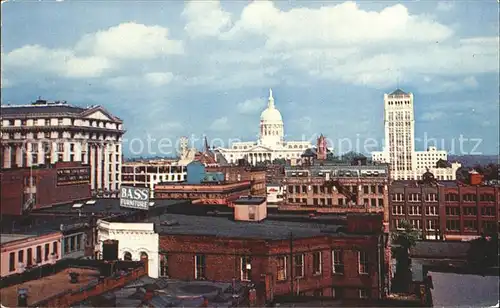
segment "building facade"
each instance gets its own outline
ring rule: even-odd
[[[22,215],[28,213],[33,209],[38,209],[90,198],[91,197],[90,180],[90,169],[89,165],[83,165],[79,162],[75,162],[61,163],[57,162],[51,168],[43,167],[5,169],[0,173],[0,178],[2,190],[1,199],[1,210],[3,215]]]
[[[53,232],[40,235],[12,234],[1,234],[1,277],[5,277],[13,274],[25,272],[24,270],[37,266],[54,263],[61,259],[61,238],[62,236],[60,232]]]
[[[125,162],[122,166],[122,179],[121,181],[122,185],[145,187],[150,188],[151,197],[154,197],[154,188],[156,184],[168,182],[177,183],[184,182],[187,178],[187,169],[186,165],[180,165],[175,162],[168,163],[142,162]]]
[[[420,180],[422,175],[428,170],[434,174],[440,180],[456,180],[456,171],[462,166],[458,163],[454,163],[438,168],[437,164],[439,160],[447,161],[447,151],[439,150],[434,146],[428,147],[426,151],[415,151],[415,129],[414,106],[414,97],[412,93],[407,93],[398,89],[389,94],[384,94],[384,121],[385,143],[383,152],[372,152],[372,160],[378,162],[387,163],[390,165],[391,177],[396,180]]]
[[[412,181],[395,181],[390,188],[390,208],[391,230],[398,230],[403,220],[408,221],[415,229],[420,231],[423,239],[468,240],[476,238],[483,234],[493,234],[498,232],[500,191],[500,186],[472,186],[460,184],[456,182],[438,182],[437,185],[422,184]]]
[[[103,246],[103,242],[107,240],[114,240],[118,241],[118,257],[120,260],[139,261],[147,259],[148,277],[156,278],[160,275],[159,268],[159,255],[158,251],[159,239],[158,234],[155,232],[153,223],[134,223],[108,222],[104,220],[97,221],[98,237],[98,241],[96,249],[98,255],[102,256]]]
[[[287,167],[283,184],[286,188],[284,204],[279,209],[293,210],[314,209],[321,212],[335,212],[339,213],[354,212],[377,212],[384,213],[384,221],[389,222],[389,170],[387,165],[346,165],[330,164],[326,162],[322,165]]]
[[[90,167],[90,186],[93,192],[107,194],[118,193],[121,179],[122,145],[123,125],[122,120],[112,115],[101,106],[94,106],[83,108],[69,105],[65,102],[50,102],[43,100],[38,100],[30,105],[1,105],[1,141],[2,169],[29,167],[43,165],[51,165],[57,162],[79,162]]]
[[[251,181],[251,189],[250,194],[257,196],[265,196],[266,192],[266,169],[261,167],[241,166],[220,166],[216,167],[206,167],[206,172],[220,172],[224,174],[224,178],[226,182],[232,182]]]
[[[230,163],[235,163],[242,159],[246,159],[250,164],[255,165],[260,162],[271,162],[276,159],[299,160],[304,150],[311,147],[311,142],[307,141],[284,141],[284,123],[280,112],[275,106],[272,90],[269,91],[268,107],[262,112],[260,120],[260,135],[258,141],[254,142],[233,142],[230,148],[217,148],[216,151],[224,156],[225,160]]]

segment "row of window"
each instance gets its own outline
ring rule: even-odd
[[[25,254],[25,249],[17,251],[17,267],[16,264],[16,252],[11,252],[9,255],[9,271],[12,272],[16,270],[16,268],[21,269],[32,267],[35,264],[40,264],[44,261],[49,261],[50,256],[52,255],[52,258],[57,259],[58,249],[58,242],[54,241],[52,244],[52,254],[50,248],[50,243],[45,243],[43,250],[41,245],[36,246],[36,255],[34,258],[32,248],[26,249],[26,257]]]
[[[17,120],[12,120],[10,119],[4,120],[4,126],[28,126],[28,122],[32,126],[56,126],[56,120],[59,127],[64,125],[71,126],[79,125],[84,126],[104,128],[121,129],[121,124],[117,124],[112,122],[104,121],[97,121],[81,120],[77,120],[69,118],[57,118],[53,119],[45,119],[29,120],[25,119]],[[65,120],[69,120],[65,124]]]
[[[343,205],[347,205],[348,203],[345,198],[337,198],[337,202],[338,203],[334,204],[334,198],[312,198],[312,206],[324,206]],[[373,198],[369,199],[364,197],[363,202],[364,206],[378,207],[376,206],[383,207],[384,205],[384,200],[381,198],[377,198],[379,199]],[[304,205],[309,205],[306,198],[288,198],[288,203],[300,203]]]
[[[384,185],[363,185],[363,194],[384,194]],[[287,193],[296,193],[301,194],[299,193],[307,194],[308,189],[307,185],[289,185],[287,189]],[[327,187],[320,185],[312,185],[313,194],[321,193],[322,194],[326,193],[331,194],[333,193],[333,187]],[[352,192],[358,192],[358,185],[344,185],[345,188]]]
[[[332,262],[332,274],[344,275],[344,250],[331,250]],[[305,253],[300,253],[293,256],[293,264],[294,278],[304,278],[308,274],[306,272]],[[278,281],[286,281],[289,277],[289,256],[277,256],[277,274],[276,276]],[[252,280],[252,258],[248,256],[244,256],[240,258],[240,278],[243,282]],[[195,257],[194,279],[207,279],[206,272],[206,256],[203,254],[196,254]],[[323,252],[317,251],[312,253],[311,275],[315,276],[323,274]],[[359,275],[368,275],[369,271],[369,265],[368,254],[363,251],[357,251],[357,270]],[[164,255],[161,260],[164,265],[160,267],[160,275],[168,275],[168,269],[167,260]]]
[[[411,202],[418,202],[422,201],[422,194],[418,193],[411,193],[407,194],[407,200],[405,200],[405,195],[402,193],[393,193],[392,196],[392,201],[398,202],[402,202],[406,201]],[[479,197],[479,201],[488,202],[495,202],[495,194],[481,194]],[[462,194],[462,202],[474,202],[478,200],[477,195],[475,194]],[[445,201],[450,202],[455,201],[459,201],[459,195],[452,193],[446,193],[445,196]],[[425,195],[425,202],[438,202],[438,197],[436,193],[430,193]]]
[[[84,245],[83,240],[85,239],[84,234],[75,234],[77,235],[72,235],[64,238],[63,240],[64,244],[64,255],[69,254],[78,251],[84,250]]]
[[[461,207],[446,206],[446,216],[460,216],[461,212]],[[407,206],[408,215],[417,216],[422,216],[422,206]],[[495,207],[488,206],[490,207],[481,207],[481,215],[488,217],[495,217]],[[467,216],[477,216],[478,212],[478,207],[463,207],[462,215]],[[392,215],[406,215],[405,206],[401,205],[392,205]],[[426,212],[424,213],[428,216],[439,216],[439,211],[437,206],[425,206]]]
[[[429,219],[425,221],[425,227],[424,231],[435,231],[439,230],[439,221],[436,219]],[[483,221],[481,231],[489,233],[490,232],[495,232],[497,223],[494,221]],[[460,231],[460,220],[446,220],[446,231]],[[478,231],[478,220],[464,220],[464,231]],[[418,219],[409,219],[408,221],[414,229],[418,230],[422,230],[422,220]],[[393,219],[392,224],[393,228],[398,229],[403,229],[402,222],[404,221],[401,219]]]

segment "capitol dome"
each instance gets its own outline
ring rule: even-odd
[[[281,123],[282,122],[282,118],[281,114],[279,110],[275,108],[274,101],[274,99],[272,95],[272,90],[270,90],[268,105],[268,106],[261,114],[261,122],[275,123],[277,122]]]

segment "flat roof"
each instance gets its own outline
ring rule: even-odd
[[[248,204],[254,205],[255,204],[261,204],[265,202],[266,200],[266,198],[260,197],[252,197],[248,196],[250,197],[241,197],[232,202],[235,204],[241,205]]]
[[[0,244],[4,244],[15,241],[20,240],[34,236],[35,235],[21,234],[6,234],[2,233],[1,235],[0,233]]]
[[[265,240],[278,240],[289,239],[292,232],[294,238],[304,238],[320,236],[325,236],[337,233],[341,231],[345,232],[345,225],[328,223],[326,220],[313,220],[307,221],[300,217],[295,221],[275,219],[271,220],[267,218],[259,222],[234,221],[232,213],[226,213],[220,216],[173,214],[166,213],[160,216],[147,219],[146,222],[151,222],[155,223],[155,229],[159,234],[170,235],[188,235],[209,236]]]

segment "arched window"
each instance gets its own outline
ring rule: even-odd
[[[130,252],[125,252],[124,255],[123,260],[128,261],[132,261],[132,256]]]

